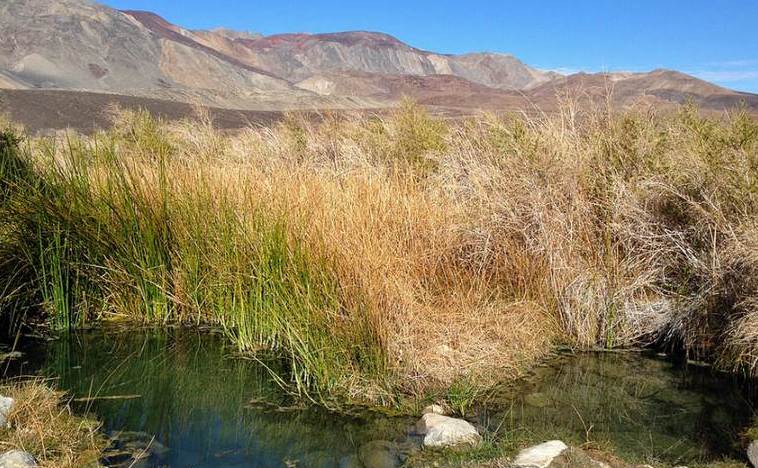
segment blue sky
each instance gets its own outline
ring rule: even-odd
[[[416,47],[446,53],[485,51],[511,53],[532,66],[566,72],[617,70],[643,71],[659,68],[677,69],[734,89],[758,92],[758,0],[564,0],[523,0],[519,1],[471,0],[467,2],[448,0],[396,0],[374,1],[313,0],[309,1],[281,0],[103,0],[110,6],[122,9],[140,9],[153,11],[184,27],[200,29],[220,26],[269,34],[285,32],[329,32],[351,30],[370,30],[387,32]]]

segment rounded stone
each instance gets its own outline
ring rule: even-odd
[[[12,408],[15,403],[14,399],[8,397],[0,396],[0,427],[8,427],[9,424],[7,420]]]
[[[37,464],[33,456],[27,452],[20,450],[12,450],[0,455],[0,468],[25,468],[36,467]]]
[[[753,467],[758,468],[758,440],[753,440],[748,447],[747,451],[747,455],[749,460]]]
[[[522,468],[546,468],[569,447],[564,442],[557,440],[553,440],[522,450],[517,456],[513,463],[514,466]]]
[[[423,443],[424,447],[451,447],[463,445],[476,446],[481,442],[481,437],[475,427],[465,420],[454,418],[432,413],[427,413],[416,423],[416,432],[423,436]]]

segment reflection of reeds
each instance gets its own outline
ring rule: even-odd
[[[55,341],[48,351],[46,373],[60,377],[60,385],[78,396],[97,397],[77,404],[103,419],[108,429],[144,432],[174,451],[187,452],[206,459],[218,458],[221,465],[225,457],[236,454],[258,460],[265,456],[268,464],[278,466],[287,455],[309,466],[334,466],[341,457],[357,449],[357,445],[378,438],[391,438],[401,433],[407,422],[366,418],[341,417],[321,410],[300,408],[296,411],[280,411],[279,406],[289,405],[267,370],[254,361],[231,357],[235,350],[225,344],[225,340],[185,330],[173,330],[166,333],[122,331],[77,334],[75,339]],[[103,396],[133,394],[141,397],[122,400],[108,400]],[[250,405],[251,401],[266,401],[269,405]]]
[[[276,127],[222,135],[206,121],[165,124],[144,113],[119,113],[112,129],[92,137],[37,139],[19,146],[7,131],[2,142],[2,216],[0,220],[0,272],[9,280],[2,288],[3,311],[44,311],[57,327],[73,326],[96,319],[125,316],[155,323],[221,324],[242,351],[273,349],[289,361],[282,382],[318,398],[341,392],[385,402],[393,400],[389,389],[413,392],[462,380],[484,384],[516,375],[558,339],[575,347],[615,347],[658,339],[694,355],[717,358],[724,368],[755,368],[758,264],[753,253],[758,231],[758,124],[744,112],[708,119],[689,107],[669,116],[650,111],[565,113],[531,118],[483,116],[453,123],[434,120],[413,103],[407,103],[387,118],[327,116],[317,123],[292,115]]]
[[[560,361],[549,371],[540,376],[538,381],[525,382],[519,398],[515,399],[511,406],[497,411],[493,419],[508,444],[514,443],[507,438],[523,438],[524,433],[537,438],[562,438],[573,443],[605,448],[628,459],[642,462],[691,463],[731,454],[738,456],[741,452],[739,429],[750,421],[750,408],[738,387],[728,385],[729,380],[710,374],[687,377],[687,382],[665,362],[635,355],[613,354],[587,354]],[[538,405],[531,395],[539,395]]]

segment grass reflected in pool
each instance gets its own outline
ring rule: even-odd
[[[94,413],[111,433],[121,433],[109,459],[113,464],[130,463],[128,454],[150,445],[149,456],[139,466],[289,466],[330,467],[354,461],[360,446],[374,440],[403,441],[414,417],[392,417],[367,411],[352,415],[338,414],[297,402],[284,395],[265,367],[277,365],[240,358],[222,335],[181,329],[164,331],[107,329],[73,334],[48,344],[40,368],[43,374],[57,378],[59,387],[74,394],[77,411]],[[497,455],[521,445],[557,438],[578,446],[588,442],[630,461],[667,465],[704,463],[724,459],[745,459],[741,434],[754,418],[753,393],[748,383],[698,367],[683,367],[650,354],[632,352],[561,355],[539,367],[528,378],[508,388],[476,414],[466,414],[487,429],[488,452]]]
[[[624,353],[592,353],[562,356],[537,369],[534,374],[514,390],[515,397],[506,405],[485,413],[484,419],[492,430],[528,439],[561,438],[575,444],[589,443],[609,450],[629,460],[657,464],[693,464],[729,458],[744,459],[744,447],[740,435],[752,420],[754,412],[752,392],[749,384],[705,368],[693,366],[684,367],[647,353],[628,352]]]
[[[222,336],[177,329],[168,331],[103,331],[79,333],[52,343],[49,347],[43,373],[59,377],[59,387],[73,393],[78,400],[77,409],[91,411],[104,422],[106,430],[115,434],[123,430],[110,461],[129,463],[127,453],[149,445],[149,457],[142,463],[146,466],[239,466],[280,467],[287,463],[316,467],[332,467],[354,454],[360,445],[374,439],[390,439],[404,435],[408,421],[369,414],[358,416],[337,415],[320,409],[293,404],[273,381],[267,369],[260,362],[237,358]]]

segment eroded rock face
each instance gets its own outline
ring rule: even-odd
[[[0,455],[0,468],[25,468],[36,467],[37,464],[33,456],[27,452],[19,450],[12,450]]]
[[[481,437],[476,428],[465,420],[453,418],[433,413],[428,413],[423,415],[416,425],[416,429],[417,433],[423,436],[423,443],[424,447],[443,447],[466,446],[477,446],[481,441]]]
[[[514,466],[522,468],[546,468],[568,448],[566,444],[558,440],[553,440],[522,450],[513,462]]]
[[[8,427],[8,422],[7,418],[10,413],[15,402],[12,398],[5,397],[0,395],[0,427]]]

